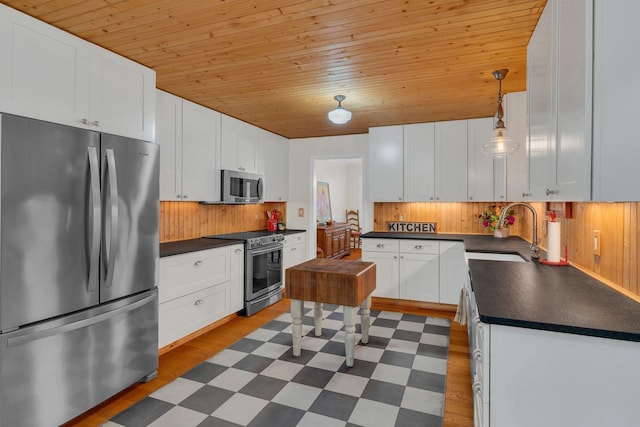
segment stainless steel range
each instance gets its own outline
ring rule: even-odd
[[[244,274],[245,288],[245,307],[244,314],[249,316],[282,299],[283,253],[283,245],[284,235],[266,231],[250,231],[210,236],[205,237],[212,238],[235,240],[243,240],[245,245],[245,270]]]

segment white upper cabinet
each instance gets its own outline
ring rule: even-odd
[[[434,123],[423,123],[417,124],[404,125],[404,162],[404,201],[410,202],[421,201],[431,201],[435,199],[435,165],[434,161],[435,139]]]
[[[529,137],[527,150],[528,154],[529,190],[526,197],[535,200],[546,199],[546,190],[554,186],[556,181],[555,135],[556,123],[556,57],[555,26],[556,14],[551,12],[556,0],[550,0],[540,18],[528,45],[527,56],[527,90],[529,102]]]
[[[212,110],[183,99],[182,152],[182,200],[217,202],[221,200],[220,187],[221,187],[219,167],[217,163],[219,142],[221,113]]]
[[[151,141],[154,137],[155,125],[155,72],[152,70],[97,46],[92,46],[91,63],[91,79],[89,121],[90,128],[108,133],[128,136],[134,138]]]
[[[372,202],[383,202],[463,201],[467,199],[467,120],[378,127],[369,129],[369,155],[370,195]]]
[[[397,126],[389,126],[369,128],[369,185],[371,201],[378,202],[396,202],[404,200],[403,181],[404,172],[403,159],[403,125]]]
[[[508,136],[520,145],[517,151],[506,157],[506,200],[511,201],[522,201],[526,197],[526,193],[528,189],[527,140],[528,129],[527,124],[527,91],[515,92],[504,94],[503,101],[505,112],[505,122]]]
[[[156,140],[161,148],[160,163],[160,200],[195,201],[206,201],[211,202],[220,201],[220,177],[218,161],[220,113],[162,91],[157,90],[156,109],[157,119]]]
[[[4,64],[0,68],[0,110],[15,114],[72,126],[86,128],[150,141],[154,139],[155,119],[155,72],[136,63],[0,4],[0,55]]]
[[[166,201],[177,200],[182,200],[182,98],[176,96],[165,92],[158,90],[156,94],[156,143],[160,145],[160,200]]]
[[[288,179],[289,141],[285,138],[262,129],[258,129],[258,173],[264,176],[264,191],[263,200],[266,201],[278,202],[287,201],[288,197]]]
[[[258,132],[259,128],[250,124],[226,115],[222,114],[221,127],[221,169],[227,169],[250,173],[258,173]]]
[[[529,167],[529,190],[527,198],[531,200],[591,200],[591,183],[592,45],[592,5],[590,1],[578,0],[549,0],[528,45],[528,61],[527,84],[529,100],[529,141],[528,145]]]
[[[632,0],[605,1],[595,0],[594,70],[593,123],[593,200],[602,201],[640,201],[640,188],[637,184],[640,180],[640,144],[635,124],[638,119],[638,101],[640,97],[640,83],[638,79],[640,66],[640,31],[637,20],[640,15],[640,2]]]
[[[482,152],[482,145],[486,144],[493,136],[493,124],[494,120],[491,116],[490,118],[484,118],[468,120],[468,144],[467,148],[468,182],[468,187],[467,192],[469,201],[506,201],[506,172],[505,165],[507,160],[504,156],[497,158]]]
[[[456,120],[458,121],[435,122],[435,193],[437,201],[467,201],[467,120]]]

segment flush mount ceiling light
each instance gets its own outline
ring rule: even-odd
[[[346,97],[342,95],[337,95],[333,97],[338,102],[338,106],[333,110],[328,113],[329,120],[335,124],[344,124],[350,121],[352,116],[352,113],[344,108],[341,103]]]
[[[502,92],[501,85],[502,81],[506,76],[509,70],[507,69],[494,70],[493,75],[499,83],[498,104],[497,110],[494,116],[495,120],[494,125],[494,135],[487,143],[482,145],[482,153],[496,157],[501,157],[512,154],[519,149],[519,144],[507,136],[507,131],[503,120],[504,114],[502,103]]]

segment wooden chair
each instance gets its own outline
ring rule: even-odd
[[[350,246],[352,248],[360,248],[361,244],[361,237],[362,233],[359,221],[359,210],[347,210],[345,215],[346,221],[350,226],[351,231]]]

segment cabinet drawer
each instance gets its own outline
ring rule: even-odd
[[[362,250],[372,252],[398,252],[399,246],[398,240],[390,239],[374,239],[366,238],[362,240]]]
[[[163,347],[220,319],[227,314],[229,297],[229,282],[212,286],[197,292],[159,304],[159,347]]]
[[[420,253],[435,254],[439,254],[439,241],[411,240],[401,240],[399,246],[400,252],[411,253]]]
[[[160,258],[159,297],[160,303],[201,290],[210,286],[230,281],[230,247],[223,247],[167,257]]]
[[[294,234],[285,236],[284,245],[287,246],[291,246],[299,244],[303,244],[306,243],[306,233],[298,233]]]

